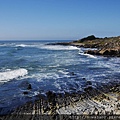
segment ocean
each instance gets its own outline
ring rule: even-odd
[[[80,48],[73,46],[48,45],[46,44],[50,43],[61,42],[67,42],[65,41],[60,41],[54,40],[48,41],[0,41],[0,115],[3,114],[8,113],[12,110],[19,106],[24,104],[28,101],[33,101],[37,99],[37,95],[41,94],[46,97],[46,92],[51,91],[58,93],[64,94],[66,92],[72,93],[75,92],[83,92],[86,86],[86,81],[90,81],[93,87],[98,87],[111,82],[120,81],[120,58],[114,57],[92,56],[94,55],[84,54],[85,49],[86,50],[90,48]],[[32,89],[27,89],[30,84]]]

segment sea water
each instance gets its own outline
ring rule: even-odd
[[[22,105],[28,101],[34,101],[37,95],[41,94],[45,96],[47,91],[52,91],[56,93],[60,93],[64,94],[66,92],[72,93],[73,92],[79,92],[83,91],[86,86],[86,81],[91,81],[93,87],[97,87],[103,84],[108,84],[109,82],[120,81],[120,58],[114,57],[109,57],[95,56],[87,54],[83,52],[89,48],[80,48],[73,46],[48,45],[46,44],[50,43],[59,42],[57,41],[0,41],[0,114],[8,113],[10,111],[21,105]],[[28,85],[31,84],[32,89],[28,91]],[[25,91],[28,94],[24,94]],[[64,41],[59,41],[60,42],[66,42]]]

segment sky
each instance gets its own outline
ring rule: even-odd
[[[120,0],[0,0],[0,40],[55,40],[67,40],[76,40],[89,35],[94,35],[98,37],[102,37],[119,36],[120,34]]]

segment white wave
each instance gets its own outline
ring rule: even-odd
[[[29,46],[24,44],[18,44],[20,45],[16,45],[16,47],[24,47]]]
[[[41,48],[42,45],[43,47],[43,44],[36,43],[38,44],[32,43],[34,44],[16,44],[15,47],[30,47],[37,48]]]
[[[82,52],[77,53],[79,54],[82,55],[86,55]]]
[[[64,72],[66,71],[59,70],[58,72],[65,75],[69,74],[69,72]]]
[[[85,54],[80,52],[79,54],[82,55],[84,55],[90,58],[98,58],[96,56],[89,54],[85,53]]]
[[[87,56],[91,58],[98,58],[96,56],[88,54],[84,54]]]
[[[70,75],[67,75],[70,73],[65,71],[59,70],[58,72],[62,74],[62,77],[70,77]]]
[[[114,73],[120,73],[120,63],[115,63],[115,58],[114,61],[112,61],[109,59],[110,60],[106,62],[102,61],[98,61],[96,65],[96,67],[104,68],[108,68],[109,69],[105,72],[113,74]],[[119,58],[119,60],[120,60],[120,59]],[[94,66],[95,66],[95,65],[94,64]]]
[[[15,43],[2,43],[4,44],[0,44],[0,48],[1,47],[11,46],[11,47],[15,45]]]
[[[58,80],[60,78],[69,77],[71,76],[67,74],[70,72],[65,72],[61,70],[59,70],[58,73],[54,72],[48,73],[41,73],[41,70],[40,73],[38,73],[30,75],[25,76],[24,78],[34,78],[39,82],[41,82],[45,80],[43,79],[51,80],[49,79],[54,80]]]
[[[74,46],[68,46],[56,45],[45,45],[41,47],[42,49],[55,50],[78,50],[80,49]]]
[[[48,66],[51,68],[55,68],[60,66],[60,64],[56,64],[58,65],[54,65]]]
[[[26,69],[19,68],[21,69],[14,70],[10,70],[5,72],[0,72],[0,81],[5,81],[3,82],[7,81],[6,82],[12,79],[24,76],[29,73],[28,72]]]
[[[55,79],[59,78],[59,75],[55,73],[46,73],[48,74],[42,73],[44,74],[40,74],[42,79]]]

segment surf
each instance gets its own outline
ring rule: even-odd
[[[69,46],[55,45],[45,45],[41,47],[42,49],[53,50],[78,50],[80,49],[74,46]]]
[[[19,69],[6,71],[4,72],[0,72],[0,81],[2,81],[6,82],[12,79],[19,78],[17,77],[22,77],[28,74],[28,71],[26,69],[22,68]]]
[[[96,56],[85,53],[81,52],[83,53],[80,52],[77,54],[86,56],[90,58],[98,58]]]

